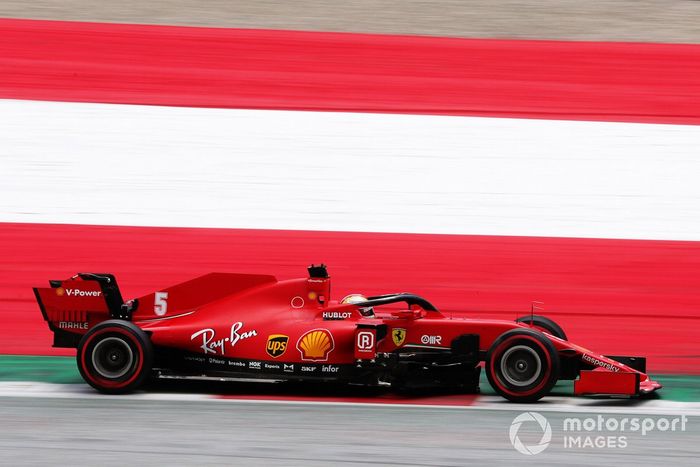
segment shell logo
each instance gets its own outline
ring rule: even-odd
[[[309,361],[326,361],[330,353],[334,348],[334,341],[330,332],[325,329],[314,329],[306,333],[299,338],[296,348],[300,351],[302,360]]]
[[[65,292],[65,291],[62,287],[58,287],[57,289],[56,287],[56,294],[59,296],[63,296]]]

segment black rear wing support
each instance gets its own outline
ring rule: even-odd
[[[102,291],[111,319],[118,319],[131,320],[131,316],[138,306],[138,301],[136,300],[125,303],[122,296],[114,274],[98,273],[85,273],[77,273],[72,279],[79,277],[83,280],[90,280],[98,282]],[[50,281],[52,287],[60,287],[61,281]]]

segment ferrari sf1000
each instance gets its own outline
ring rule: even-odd
[[[80,273],[66,280],[50,280],[50,287],[33,289],[44,317],[54,335],[54,347],[76,348],[78,369],[87,383],[103,393],[125,393],[137,389],[149,378],[233,380],[328,381],[402,388],[440,386],[477,392],[482,366],[494,391],[511,401],[533,402],[548,394],[558,380],[574,380],[574,394],[637,396],[650,393],[662,387],[645,373],[645,358],[601,355],[569,341],[563,330],[553,320],[530,314],[514,321],[447,317],[425,298],[407,292],[367,297],[355,294],[337,302],[330,299],[330,277],[325,266],[310,266],[308,277],[280,282],[270,275],[211,273],[125,302],[113,274]]]

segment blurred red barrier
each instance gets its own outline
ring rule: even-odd
[[[607,354],[648,355],[650,371],[699,373],[697,330],[700,323],[700,250],[695,242],[650,241],[323,232],[83,226],[0,223],[0,353],[31,354],[57,354],[66,351],[50,350],[50,337],[33,297],[31,286],[44,285],[48,279],[66,277],[78,271],[115,272],[125,296],[131,298],[211,271],[265,273],[274,274],[280,279],[305,276],[307,263],[326,261],[333,278],[333,294],[336,299],[349,292],[377,293],[411,291],[425,296],[446,313],[461,313],[510,319],[528,312],[532,300],[545,301],[545,314],[560,322],[572,340]]]
[[[0,19],[0,98],[247,108],[410,113],[651,122],[700,123],[700,45],[487,40],[353,34],[61,22]]]

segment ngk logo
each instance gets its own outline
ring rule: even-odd
[[[374,358],[375,352],[376,330],[364,330],[357,332],[355,346],[355,358],[359,359]]]

